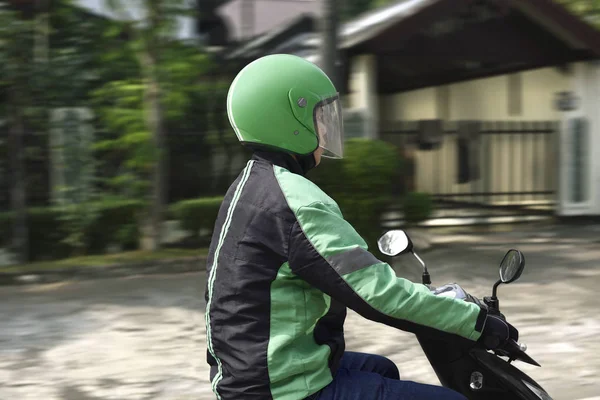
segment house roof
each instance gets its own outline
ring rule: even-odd
[[[357,54],[375,54],[378,59],[379,93],[396,92],[524,70],[600,58],[600,31],[596,29],[552,0],[488,0],[484,2],[469,0],[403,0],[365,14],[342,25],[339,30],[339,48],[345,58]],[[289,26],[284,25],[264,36],[249,42],[231,55],[248,59],[277,52],[297,54],[318,63],[319,59],[320,36],[310,29],[291,37]],[[277,43],[277,46],[261,45],[266,42]],[[285,40],[277,40],[278,35],[285,35]],[[347,81],[348,67],[345,71]]]
[[[474,1],[470,0],[403,0],[388,6],[375,10],[345,24],[340,28],[340,48],[344,49],[356,47],[370,40],[377,39],[379,35],[405,21],[423,14],[438,19],[444,14],[448,14],[461,5],[467,6]],[[600,32],[585,21],[572,14],[565,8],[552,0],[498,0],[489,2],[506,11],[512,9],[517,10],[574,48],[589,50],[600,57]],[[315,34],[311,40],[311,44],[318,45],[320,41]],[[438,8],[441,12],[433,13],[434,8]],[[409,27],[406,33],[410,34],[413,27]]]
[[[312,38],[315,24],[314,17],[309,14],[302,14],[289,21],[284,22],[269,32],[258,36],[230,50],[225,59],[251,59],[259,57],[266,54],[275,53],[292,53],[296,54],[301,51],[307,49],[312,52],[312,48],[308,39]]]
[[[400,4],[412,4],[411,10],[416,10],[417,4],[426,5],[411,14],[406,12],[393,24],[380,25],[375,29],[364,29],[360,40],[345,38],[341,43],[350,54],[368,53],[377,55],[379,93],[390,93],[527,70],[566,64],[573,62],[600,58],[600,31],[569,12],[565,8],[551,0],[489,0],[485,2],[475,2],[468,0],[412,0]]]

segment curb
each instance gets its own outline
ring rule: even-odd
[[[160,261],[132,264],[123,264],[100,266],[88,266],[72,267],[47,271],[42,270],[38,271],[16,272],[0,272],[0,286],[56,283],[66,281],[78,281],[100,279],[129,277],[139,275],[176,274],[199,272],[203,271],[206,261],[206,257],[187,257]]]
[[[132,264],[123,264],[100,266],[78,266],[60,269],[19,272],[0,272],[0,286],[17,286],[58,283],[68,281],[80,281],[129,277],[143,275],[149,275],[199,273],[204,271],[207,257],[190,257],[151,262]],[[415,245],[415,250],[420,254],[430,251],[433,247],[429,236],[421,232],[410,235]]]

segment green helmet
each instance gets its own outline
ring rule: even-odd
[[[279,54],[259,58],[242,69],[231,84],[227,99],[227,109],[229,120],[240,142],[245,145],[256,148],[274,149],[303,156],[311,154],[319,147],[323,148],[325,157],[339,158],[343,157],[342,122],[342,115],[339,95],[329,77],[316,65],[302,58],[293,55]]]

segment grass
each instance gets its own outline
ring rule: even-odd
[[[97,267],[113,265],[120,265],[137,264],[156,261],[173,260],[192,257],[201,257],[207,255],[208,249],[202,249],[192,250],[186,249],[162,249],[155,252],[142,250],[111,254],[76,257],[53,261],[37,262],[28,264],[0,267],[0,272],[26,272],[43,271],[62,270],[79,267]]]

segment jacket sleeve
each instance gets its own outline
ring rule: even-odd
[[[297,220],[291,230],[289,246],[289,264],[292,271],[310,284],[352,309],[366,318],[414,333],[436,333],[443,332],[457,335],[473,341],[478,340],[481,334],[486,317],[485,311],[475,304],[446,297],[435,296],[424,285],[413,283],[405,279],[396,277],[394,270],[386,263],[380,261],[368,251],[366,243],[348,222],[344,220],[336,205],[318,202],[299,208],[296,213]]]

